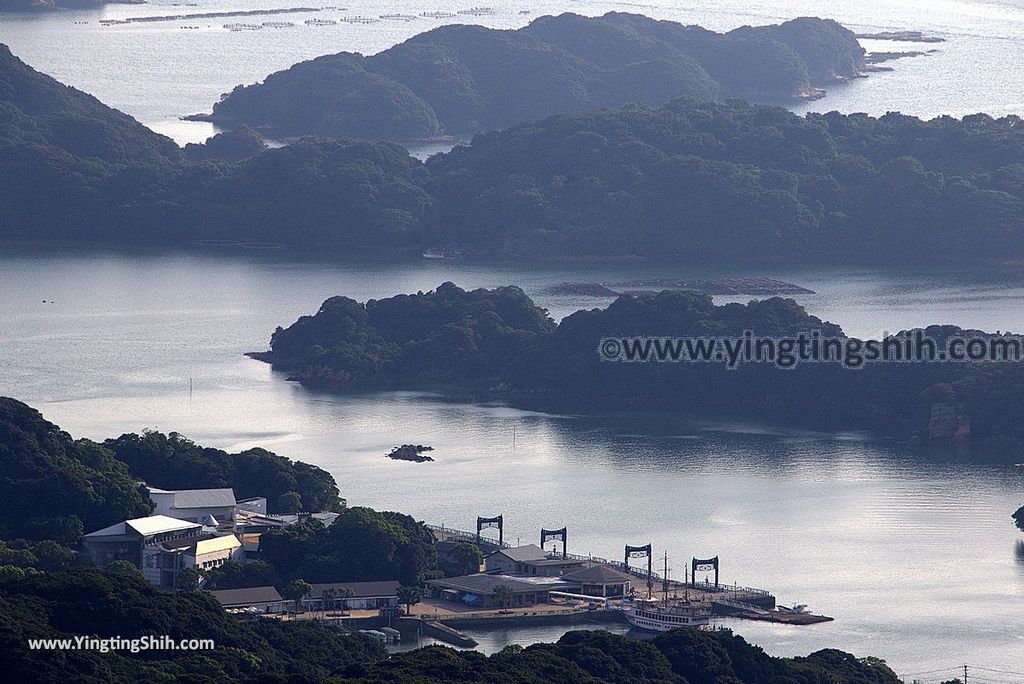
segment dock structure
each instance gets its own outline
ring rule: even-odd
[[[691,601],[705,601],[717,607],[716,614],[746,617],[759,614],[755,611],[773,611],[776,606],[776,598],[767,590],[719,582],[719,560],[717,556],[710,559],[693,559],[692,566],[695,572],[701,570],[714,571],[714,581],[697,581],[692,573],[685,582],[664,577],[654,570],[650,562],[644,567],[634,567],[627,562],[631,558],[646,558],[650,561],[653,549],[651,543],[643,546],[627,546],[623,560],[614,560],[588,555],[570,553],[563,547],[562,553],[556,554],[562,561],[580,561],[583,567],[603,566],[629,575],[643,582],[633,589],[646,588],[653,598],[660,598],[687,595]],[[431,530],[438,542],[465,542],[478,544],[485,554],[510,548],[502,537],[497,543],[474,532],[427,524],[427,528]],[[499,518],[503,529],[504,519],[499,516],[491,519],[479,518],[478,523],[490,523],[497,528]],[[565,529],[553,531],[564,534]],[[547,541],[547,534],[542,538]]]

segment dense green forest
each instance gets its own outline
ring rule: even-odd
[[[266,495],[270,512],[336,511],[341,514],[329,529],[315,520],[267,533],[267,563],[244,571],[233,567],[214,575],[221,587],[266,585],[265,579],[306,579],[314,581],[354,581],[368,579],[400,579],[409,584],[439,574],[437,553],[429,530],[408,516],[362,508],[346,509],[333,476],[321,469],[256,448],[235,454],[200,446],[176,433],[127,434],[100,444],[84,439],[75,440],[25,404],[9,398],[0,398],[0,567],[59,569],[74,563],[74,553],[81,535],[124,520],[149,515],[153,507],[138,481],[165,489],[232,487],[238,499]]]
[[[633,103],[660,105],[681,95],[708,101],[733,96],[761,102],[779,102],[814,93],[813,86],[855,76],[866,54],[852,32],[833,21],[806,17],[771,26],[745,27],[723,34],[634,14],[612,12],[598,18],[570,14],[540,17],[519,30],[499,30],[471,25],[450,25],[433,29],[370,57],[352,53],[329,54],[270,75],[262,83],[237,87],[214,106],[211,120],[223,126],[249,125],[273,137],[320,135],[372,140],[417,140],[446,134],[465,135],[560,114],[581,113]]]
[[[823,650],[806,657],[787,659],[775,658],[728,631],[712,633],[680,628],[648,641],[596,631],[577,631],[568,633],[555,643],[539,643],[525,648],[513,646],[489,657],[476,652],[430,647],[397,655],[370,665],[354,665],[343,671],[341,681],[363,684],[394,682],[398,684],[439,684],[453,682],[472,684],[872,684],[898,684],[899,679],[885,664],[874,659],[860,659],[837,650]]]
[[[0,398],[0,538],[11,540],[21,539],[38,541],[47,540],[73,545],[83,532],[90,531],[127,519],[148,515],[153,507],[127,469],[108,449],[88,440],[74,440],[27,405],[12,399]]]
[[[357,507],[345,510],[328,528],[314,519],[296,525],[266,532],[261,539],[261,555],[282,580],[301,579],[312,582],[398,580],[406,586],[418,586],[426,579],[439,576],[437,551],[433,535],[423,524],[406,515],[393,512],[378,512],[368,508]]]
[[[344,297],[333,297],[325,301],[315,316],[304,316],[286,329],[278,329],[273,335],[270,355],[255,355],[287,368],[293,359],[303,380],[339,386],[395,386],[410,383],[492,381],[508,361],[535,337],[554,331],[555,323],[520,290],[512,287],[466,292],[447,282],[432,292],[369,301],[364,305]]]
[[[160,488],[196,488],[233,487],[238,497],[267,496],[271,512],[280,511],[280,503],[292,500],[292,492],[305,510],[318,511],[344,508],[333,476],[317,467],[284,458],[263,449],[252,449],[232,455],[217,449],[203,448],[176,434],[168,436],[153,432],[142,435],[128,434],[101,444],[85,439],[76,440],[45,419],[36,410],[14,399],[0,397],[0,539],[20,540],[19,547],[47,539],[74,546],[80,535],[127,519],[149,515],[153,505],[137,483],[141,480]]]
[[[168,435],[155,432],[141,434],[126,434],[114,439],[108,439],[102,444],[119,460],[126,464],[131,474],[153,486],[166,489],[233,488],[237,499],[262,496],[267,498],[269,513],[293,513],[297,510],[286,510],[293,499],[301,503],[301,510],[314,512],[342,510],[344,505],[333,477],[321,468],[301,462],[295,462],[261,448],[255,448],[232,454],[219,449],[200,446],[175,432]]]
[[[7,572],[0,566],[0,658],[3,662],[6,682],[171,682],[182,676],[192,682],[249,681],[264,673],[300,675],[315,682],[340,669],[378,661],[386,656],[383,646],[370,637],[324,628],[307,621],[260,620],[247,623],[227,614],[210,594],[203,592],[164,593],[151,586],[138,569],[127,563],[118,563],[105,571],[85,568],[55,572]],[[168,636],[174,639],[214,639],[215,650],[185,651],[100,652],[87,650],[29,650],[27,639],[71,637],[82,635],[100,638],[113,637]]]
[[[311,139],[269,150],[251,130],[225,135],[184,151],[120,113],[25,66],[5,49],[0,50],[0,169],[6,192],[0,194],[0,240],[86,240],[180,244],[196,240],[271,241],[329,256],[366,250],[411,255],[433,245],[461,249],[467,256],[569,259],[640,257],[653,260],[848,261],[864,263],[912,259],[918,264],[948,260],[1012,260],[1024,258],[1024,129],[1018,116],[920,119],[901,115],[796,115],[774,106],[677,100],[658,108],[635,106],[586,115],[562,115],[475,137],[472,143],[422,163],[394,144]]]
[[[867,429],[886,436],[927,440],[963,440],[1024,443],[1024,430],[1013,415],[1024,387],[1024,370],[1019,363],[876,363],[853,369],[834,363],[781,368],[771,363],[748,363],[729,370],[724,363],[610,363],[597,353],[602,338],[634,336],[740,337],[747,331],[764,338],[818,332],[823,337],[843,337],[842,328],[810,315],[792,299],[772,298],[743,304],[714,305],[710,296],[680,291],[623,295],[606,308],[575,312],[556,326],[517,288],[465,291],[447,282],[434,292],[361,304],[343,297],[329,298],[319,312],[273,334],[269,353],[254,355],[290,372],[293,378],[311,385],[346,389],[372,387],[413,387],[436,383],[458,388],[488,388],[518,404],[604,411],[632,409],[663,410],[698,415],[730,415],[791,422],[821,429]],[[930,326],[922,331],[926,337],[940,342],[953,336],[986,334],[950,326]],[[450,362],[452,352],[468,360],[464,365]]]

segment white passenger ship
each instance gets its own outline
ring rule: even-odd
[[[682,627],[705,629],[709,628],[711,619],[711,606],[707,603],[695,603],[684,599],[674,598],[669,600],[636,599],[628,607],[624,607],[624,612],[628,622],[635,627],[651,631],[663,632]]]
[[[668,596],[669,584],[668,580],[669,576],[668,557],[666,552],[664,559],[663,591],[665,597],[660,600],[649,598],[636,598],[630,602],[624,602],[621,606],[629,623],[637,628],[657,632],[664,632],[684,627],[699,629],[710,629],[712,608],[709,602],[691,602],[687,593],[684,597]],[[688,572],[685,576],[684,587],[689,583]]]

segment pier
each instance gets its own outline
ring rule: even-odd
[[[477,545],[486,557],[510,557],[515,560],[523,549],[532,549],[543,556],[492,568],[488,559],[482,572],[471,576],[440,581],[434,589],[436,593],[418,607],[421,619],[460,626],[532,624],[566,624],[623,620],[622,601],[630,596],[624,593],[606,594],[607,587],[600,587],[600,595],[588,600],[571,600],[572,594],[555,585],[561,580],[570,580],[578,574],[570,569],[604,568],[619,574],[621,585],[629,587],[623,575],[632,578],[632,596],[662,600],[685,599],[693,603],[706,603],[715,616],[794,625],[808,625],[831,621],[831,617],[813,614],[801,605],[790,608],[778,606],[774,595],[766,589],[719,582],[719,558],[691,558],[683,582],[654,571],[652,545],[636,546],[625,545],[623,560],[568,553],[567,548],[567,529],[541,529],[540,546],[512,547],[505,541],[503,515],[491,517],[477,517],[477,532],[427,524],[440,546],[468,543]],[[493,590],[497,573],[503,578],[502,583],[517,585],[521,594],[511,608],[506,604],[501,611],[476,594]],[[542,547],[551,540],[561,543],[559,552],[546,552]],[[483,530],[497,527],[498,540],[483,536]],[[698,573],[705,573],[705,579],[697,582]],[[636,559],[647,562],[638,568]],[[537,584],[533,589],[527,583]]]

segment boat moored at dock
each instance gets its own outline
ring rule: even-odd
[[[629,603],[623,602],[623,611],[628,622],[636,628],[658,632],[663,632],[683,627],[706,629],[710,627],[712,608],[708,602],[696,602],[681,598],[659,599],[636,599]]]

